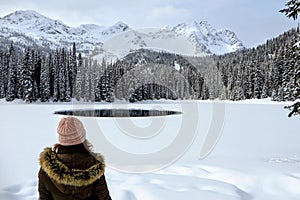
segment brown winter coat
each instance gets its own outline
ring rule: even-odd
[[[70,146],[62,146],[58,148],[57,152],[54,152],[51,148],[47,148],[40,154],[40,162],[41,168],[39,172],[39,182],[38,186],[39,194],[39,200],[79,200],[77,199],[86,200],[111,200],[104,175],[105,165],[103,157],[97,154],[93,154],[86,149],[82,143],[78,145]]]

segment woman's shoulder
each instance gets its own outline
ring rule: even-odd
[[[104,174],[105,170],[105,165],[103,156],[100,156],[100,160],[98,160],[99,156],[98,154],[96,159],[92,154],[87,158],[94,163],[87,167],[76,167],[76,165],[80,166],[86,165],[86,159],[77,160],[80,163],[76,163],[71,167],[66,163],[59,159],[57,152],[53,151],[53,149],[48,147],[41,152],[39,162],[40,160],[41,169],[52,179],[53,179],[59,183],[67,185],[78,186],[82,186],[90,184],[99,178]],[[87,180],[86,177],[90,177]]]
[[[99,153],[95,153],[89,150],[85,145],[81,144],[77,145],[69,146],[55,145],[53,148],[47,147],[41,152],[40,157],[41,159],[42,155],[44,158],[46,154],[56,154],[51,156],[53,157],[57,157],[60,161],[64,163],[70,167],[75,168],[77,167],[83,169],[81,168],[89,167],[94,164],[100,162],[104,164],[105,160],[103,155]]]

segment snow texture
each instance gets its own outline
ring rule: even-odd
[[[20,10],[0,18],[0,39],[5,38],[24,45],[33,45],[34,43],[42,47],[48,46],[51,48],[56,48],[65,45],[69,46],[75,42],[79,51],[88,52],[93,51],[93,55],[101,60],[103,57],[109,60],[123,57],[131,51],[142,48],[148,48],[156,50],[164,51],[193,56],[202,56],[212,54],[222,54],[232,52],[244,48],[243,44],[232,31],[226,30],[215,30],[209,23],[204,21],[200,22],[183,23],[173,27],[134,29],[122,22],[118,22],[112,26],[108,27],[101,26],[94,24],[84,24],[77,27],[70,27],[58,20],[54,20],[40,14],[35,11],[29,10],[24,11]]]
[[[124,173],[110,167],[110,160],[107,156],[108,167],[106,173],[107,182],[112,198],[116,200],[131,200],[200,199],[209,200],[213,199],[232,200],[296,200],[300,199],[300,148],[299,144],[300,138],[299,118],[287,118],[287,111],[282,107],[289,103],[276,103],[269,100],[248,100],[237,102],[223,102],[225,107],[225,121],[223,125],[222,134],[213,151],[203,160],[199,160],[199,153],[205,136],[213,120],[212,112],[215,101],[198,101],[199,125],[196,137],[189,149],[179,159],[162,169],[146,173]],[[56,126],[62,115],[53,115],[53,111],[80,108],[112,108],[111,104],[104,103],[90,104],[64,103],[26,104],[19,101],[8,103],[0,99],[0,109],[1,133],[2,141],[0,149],[1,163],[0,200],[32,200],[38,198],[37,187],[38,157],[41,150],[46,146],[50,146],[57,142]],[[130,105],[120,101],[120,105],[130,108],[139,108],[150,109],[155,108],[180,110],[187,101],[147,101]],[[104,130],[115,130],[115,124],[113,119],[97,119],[105,123]],[[119,136],[113,131],[103,131],[110,140],[118,146]],[[144,118],[131,119],[137,126],[144,127],[152,120]],[[87,137],[95,144],[95,138],[87,122]],[[131,145],[123,145],[129,151],[137,151]],[[152,151],[163,147],[159,145],[152,145]],[[176,119],[181,116],[173,116],[166,119]],[[179,122],[175,120],[169,120],[173,123]],[[84,122],[88,118],[81,117]],[[178,123],[172,125],[178,128]],[[122,139],[123,143],[130,141]],[[168,124],[164,127],[168,129]]]

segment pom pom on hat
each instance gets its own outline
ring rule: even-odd
[[[59,138],[59,143],[62,145],[69,146],[78,144],[83,143],[86,139],[86,132],[84,127],[81,121],[78,119],[74,117],[65,117],[60,120],[57,130],[57,132],[59,135],[58,140]]]

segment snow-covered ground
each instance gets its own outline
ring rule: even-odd
[[[89,138],[94,145],[96,151],[100,151],[106,156],[107,164],[106,176],[112,198],[116,200],[159,200],[176,199],[231,200],[235,199],[248,200],[300,200],[300,125],[298,117],[287,118],[288,111],[282,108],[290,103],[275,103],[268,100],[250,100],[252,101],[229,102],[199,101],[195,102],[181,101],[157,101],[132,104],[118,103],[115,107],[141,108],[150,109],[155,108],[176,110],[183,111],[182,115],[168,116],[157,121],[146,118],[135,118],[130,120],[135,128],[146,129],[157,122],[163,122],[159,130],[155,130],[155,135],[144,135],[143,139],[136,135],[122,134],[122,122],[111,118],[93,119],[85,117],[79,117],[85,123]],[[1,144],[0,149],[1,162],[0,167],[0,200],[26,200],[38,198],[37,187],[38,157],[42,149],[57,142],[56,126],[62,116],[53,114],[54,111],[61,110],[84,108],[111,108],[113,105],[102,103],[93,105],[72,103],[38,104],[26,104],[19,102],[7,103],[0,99]],[[165,164],[158,156],[152,167],[148,162],[142,163],[126,163],[126,157],[119,166],[115,161],[116,157],[110,152],[106,152],[97,139],[99,129],[110,143],[123,151],[133,155],[140,153],[146,158],[157,151],[163,152],[182,132],[181,127],[185,127],[187,122],[192,124],[197,120],[197,126],[193,134],[187,132],[186,148],[182,148],[182,152],[171,151],[176,153],[175,157]],[[215,134],[216,146],[206,158],[200,159],[208,134]],[[183,119],[192,116],[187,113],[189,109],[186,105],[196,106],[193,112],[196,119]],[[148,172],[133,173],[139,167],[147,167]],[[95,129],[95,122],[100,126]]]

